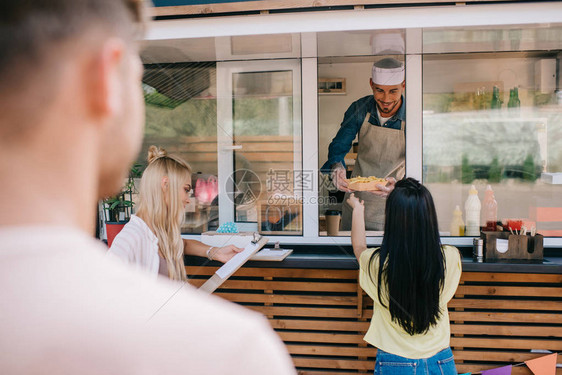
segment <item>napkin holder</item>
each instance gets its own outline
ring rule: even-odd
[[[521,235],[512,234],[508,232],[494,232],[482,231],[480,237],[484,239],[485,255],[485,261],[509,260],[530,261],[534,262],[543,260],[543,243],[544,237],[538,233],[534,236],[521,234]]]

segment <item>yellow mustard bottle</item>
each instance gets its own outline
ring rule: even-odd
[[[453,218],[450,226],[450,230],[451,236],[464,236],[464,233],[465,225],[462,218],[462,212],[459,206],[460,205],[456,205],[455,209],[453,212]]]

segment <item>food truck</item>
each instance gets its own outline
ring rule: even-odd
[[[475,372],[537,358],[547,352],[562,352],[562,95],[562,2],[508,1],[465,1],[461,3],[434,1],[259,1],[194,4],[158,0],[141,55],[145,68],[143,82],[146,104],[146,130],[141,162],[149,146],[155,144],[183,157],[192,166],[194,192],[182,230],[184,237],[200,239],[229,224],[232,232],[256,232],[293,253],[280,262],[249,261],[218,288],[215,294],[265,314],[286,344],[300,374],[355,374],[372,372],[377,350],[361,340],[369,325],[373,303],[357,284],[357,262],[351,250],[350,231],[341,229],[340,214],[345,196],[322,169],[350,104],[373,93],[369,84],[373,63],[389,56],[404,64],[405,175],[420,180],[434,196],[442,244],[456,245],[463,253],[463,276],[455,297],[449,305],[452,347],[459,373]],[[200,287],[221,265],[191,258],[185,263],[193,284]],[[347,176],[351,176],[361,150],[354,140],[343,158]],[[482,263],[472,259],[474,239],[483,238]],[[383,231],[368,231],[367,245],[380,246]],[[481,203],[477,214],[468,203],[471,193]],[[512,368],[515,374],[532,373],[523,366]],[[392,46],[381,46],[381,41],[393,40]],[[524,244],[508,239],[523,236]],[[469,222],[476,226],[476,232],[469,230]]]

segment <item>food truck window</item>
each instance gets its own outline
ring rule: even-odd
[[[345,203],[348,196],[337,181],[340,176],[349,179],[364,177],[373,179],[389,177],[402,178],[405,172],[405,132],[406,128],[405,101],[405,34],[403,30],[367,30],[351,32],[327,32],[318,34],[318,134],[319,194],[318,207],[320,236],[349,236],[351,227],[351,210]],[[368,236],[381,236],[384,225],[384,210],[385,200],[367,191],[359,191],[365,184],[353,185],[355,192],[366,204],[366,227]]]
[[[485,191],[489,184],[497,202],[497,220],[521,219],[548,236],[562,236],[562,109],[561,78],[562,24],[524,26],[445,28],[406,30],[371,30],[247,36],[162,40],[151,40],[142,55],[146,70],[143,85],[147,106],[145,140],[139,161],[144,162],[147,146],[156,144],[182,156],[193,166],[196,205],[186,216],[192,224],[183,228],[185,234],[217,229],[221,222],[235,221],[241,230],[259,230],[274,237],[278,234],[300,236],[305,233],[303,241],[326,243],[327,228],[327,215],[342,210],[343,194],[337,192],[327,174],[320,173],[316,187],[316,157],[319,171],[328,161],[330,144],[340,128],[346,111],[353,102],[373,94],[369,83],[374,62],[389,57],[406,63],[412,88],[405,97],[410,109],[409,140],[416,144],[412,153],[408,147],[409,174],[421,178],[433,193],[439,218],[441,234],[456,236],[458,227],[453,221],[456,205],[466,226],[467,219],[465,203],[472,185],[476,188],[481,205],[478,225],[486,226]],[[397,36],[377,38],[382,34],[397,34],[401,38],[414,35],[419,44],[402,51],[378,49],[374,40],[391,40]],[[353,138],[343,157],[349,177],[353,172],[360,147]],[[311,195],[304,189],[318,190],[318,200],[308,199]],[[259,180],[259,194],[251,186],[254,178]],[[341,222],[337,236],[348,235]],[[371,231],[368,235],[379,236],[383,232]],[[466,244],[467,239],[451,240]]]
[[[318,71],[319,80],[340,78],[345,80],[346,91],[342,93],[338,92],[327,92],[320,86],[318,93],[318,124],[319,128],[318,137],[319,169],[323,166],[328,159],[330,145],[339,130],[346,111],[351,104],[358,99],[372,94],[369,84],[372,66],[372,57],[354,58],[338,58],[319,58]],[[319,178],[319,196],[323,199],[319,199],[319,229],[320,235],[327,235],[327,221],[341,221],[341,217],[333,218],[326,215],[341,214],[345,193],[337,190],[331,180],[329,173],[320,173]],[[357,143],[354,148],[352,144],[358,142],[355,136],[345,156],[346,174],[351,176],[357,155]],[[348,231],[338,231],[337,235],[350,235]],[[330,235],[336,235],[331,229]]]
[[[199,233],[217,228],[218,221],[217,112],[216,67],[214,45],[212,38],[199,39],[180,39],[147,41],[141,53],[141,57],[144,64],[143,87],[146,109],[146,123],[142,149],[138,157],[138,163],[145,165],[148,146],[154,145],[165,148],[169,153],[178,155],[188,162],[193,170],[191,203],[186,207],[185,221],[182,227],[182,233]]]
[[[216,69],[215,62],[209,63],[170,63],[146,64],[143,80],[143,86],[146,108],[146,124],[142,150],[138,162],[145,165],[148,146],[155,145],[165,148],[169,153],[178,155],[188,162],[193,170],[191,203],[186,207],[185,221],[182,227],[182,233],[198,233],[215,228],[218,223],[217,137],[216,118]]]
[[[545,27],[516,27],[457,29],[426,29],[423,34],[423,180],[434,197],[442,232],[454,236],[479,234],[478,227],[494,227],[496,222],[511,219],[521,220],[528,230],[533,227],[546,236],[562,236],[562,99],[560,71],[562,32],[560,25]],[[480,212],[473,215],[467,199],[472,186],[476,187],[481,205]],[[459,230],[460,214],[467,231]],[[491,197],[492,190],[497,206]]]
[[[146,107],[146,124],[143,148],[138,161],[146,166],[146,152],[149,146],[154,144],[182,157],[190,164],[193,170],[193,195],[186,211],[186,219],[181,231],[185,234],[216,230],[222,223],[235,222],[240,231],[248,230],[277,235],[302,235],[302,172],[301,83],[299,59],[289,59],[300,54],[298,35],[282,34],[273,36],[251,36],[158,40],[148,41],[142,53],[145,70],[143,79]]]
[[[300,61],[293,59],[281,60],[264,60],[224,62],[217,63],[219,101],[218,101],[219,179],[225,186],[219,193],[221,222],[234,221],[240,230],[258,230],[261,234],[301,236],[303,232],[302,199],[302,188],[299,182],[302,174],[302,139],[300,97]]]

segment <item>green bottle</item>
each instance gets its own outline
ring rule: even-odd
[[[508,107],[511,108],[519,108],[520,106],[520,101],[518,97],[518,88],[516,87],[511,90],[510,91],[510,98],[508,103]]]
[[[508,104],[508,108],[511,108],[515,107],[514,90],[512,89],[510,89],[510,94]]]
[[[514,107],[519,108],[521,103],[518,97],[518,89],[516,86],[513,90],[514,94]]]
[[[500,109],[501,107],[502,102],[499,96],[499,89],[497,86],[493,86],[493,91],[491,103],[491,109]]]

